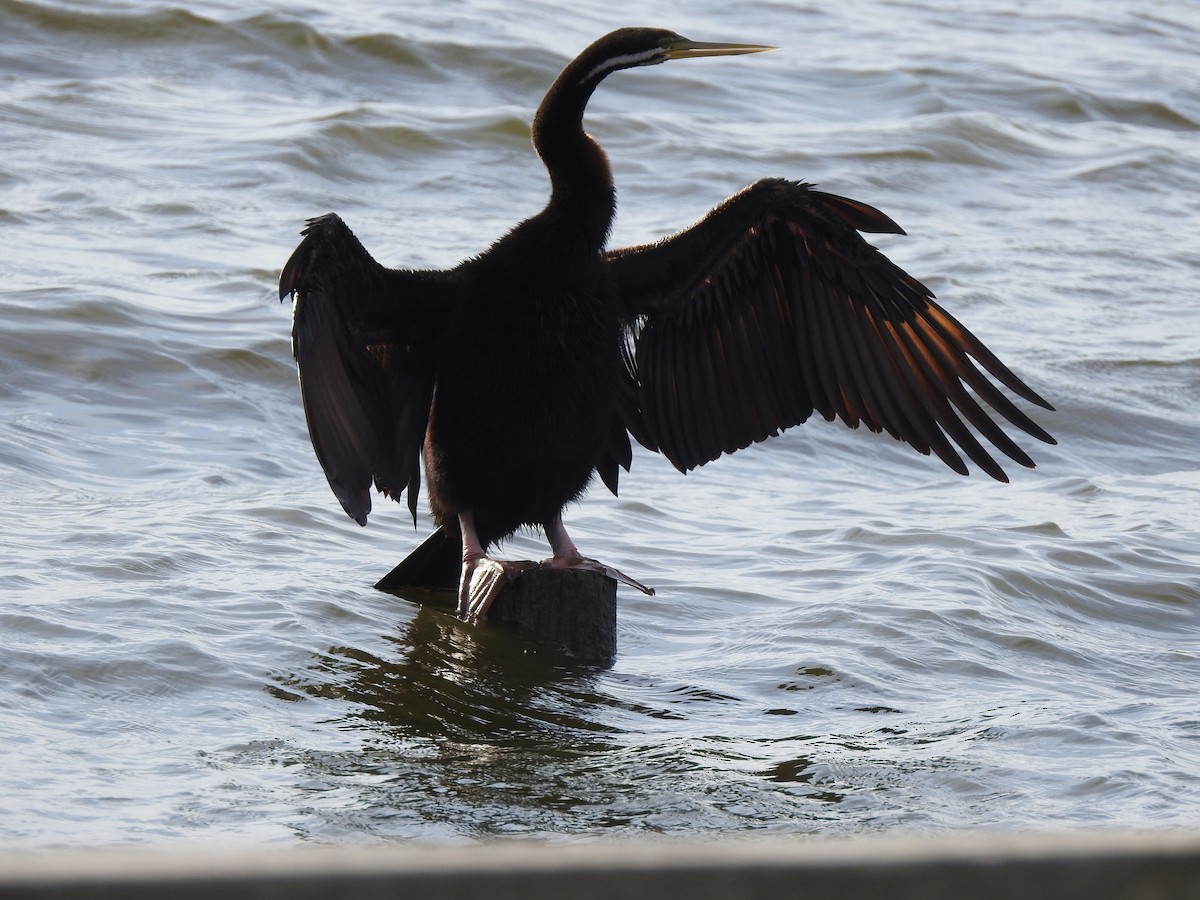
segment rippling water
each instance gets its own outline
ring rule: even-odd
[[[581,10],[549,4],[342,4],[201,2],[0,0],[0,496],[5,510],[0,555],[0,840],[7,847],[182,841],[461,842],[515,833],[563,840],[644,833],[689,834],[1200,825],[1200,300],[1200,73],[1194,0],[1152,2],[729,4],[604,4]],[[342,515],[307,444],[289,347],[290,309],[273,301],[274,282],[306,216],[337,209],[384,263],[447,266],[542,204],[546,177],[527,146],[530,113],[563,62],[609,27],[633,23],[667,25],[696,38],[771,41],[784,49],[764,57],[685,63],[613,76],[594,98],[588,124],[610,152],[621,197],[616,243],[642,241],[685,224],[754,177],[771,174],[807,179],[882,207],[912,235],[881,243],[1060,410],[1037,417],[1060,439],[1007,486],[958,476],[888,440],[817,422],[682,479],[661,458],[640,454],[618,500],[597,490],[568,517],[583,548],[659,588],[656,598],[621,593],[618,661],[608,672],[574,668],[517,640],[375,592],[370,586],[419,540],[401,507],[382,504],[365,531]],[[538,555],[538,541],[521,536],[507,552]]]

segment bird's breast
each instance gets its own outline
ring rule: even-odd
[[[550,415],[576,419],[608,409],[620,361],[620,335],[614,294],[604,270],[591,277],[568,280],[539,277],[535,271],[518,280],[497,278],[481,282],[473,295],[465,298],[439,364],[438,391],[442,398],[474,395],[477,400],[505,407],[515,418]]]

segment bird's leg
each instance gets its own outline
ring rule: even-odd
[[[583,557],[568,534],[562,522],[561,515],[544,526],[545,535],[554,552],[553,558],[542,563],[543,567],[558,568],[583,569],[600,573],[632,587],[648,595],[654,595],[655,591],[616,569],[589,558]]]
[[[486,613],[503,588],[523,571],[533,567],[534,563],[519,561],[501,561],[487,557],[474,525],[473,513],[467,511],[458,515],[463,545],[463,551],[457,615],[468,622],[476,622],[486,617]]]

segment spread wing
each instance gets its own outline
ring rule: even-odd
[[[420,460],[434,384],[433,351],[452,302],[440,273],[390,270],[375,262],[338,216],[331,214],[308,221],[303,240],[281,271],[280,299],[294,294],[293,352],[298,364],[301,392],[310,438],[331,487],[348,514],[363,526],[371,509],[370,484],[394,499],[407,490],[408,507],[415,519],[420,483]]]
[[[658,243],[610,251],[609,258],[623,306],[628,338],[622,416],[629,433],[684,472],[807,420],[815,409],[825,418],[888,433],[925,454],[934,453],[956,471],[968,474],[959,450],[993,478],[1008,479],[967,423],[1010,459],[1030,468],[1035,464],[981,405],[980,400],[1014,426],[1049,444],[1055,440],[1013,404],[991,379],[1037,406],[1053,409],[935,301],[930,291],[866,242],[858,232],[904,233],[897,225],[873,207],[792,182],[764,179],[732,197],[691,228]]]

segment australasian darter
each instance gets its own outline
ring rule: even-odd
[[[966,423],[1016,463],[1034,464],[983,409],[977,397],[1016,427],[1049,444],[1054,440],[1011,402],[981,370],[1030,403],[1053,409],[935,301],[930,291],[863,240],[859,232],[904,234],[890,218],[868,205],[781,179],[760,180],[726,200],[692,227],[650,245],[605,249],[616,203],[611,172],[601,147],[582,129],[583,112],[594,89],[613,71],[685,58],[744,54],[773,49],[762,45],[695,42],[661,29],[624,28],[595,41],[563,69],[533,118],[532,142],[549,173],[552,193],[546,206],[477,255],[448,270],[397,270],[379,265],[335,214],[313,219],[281,275],[280,296],[295,295],[293,343],[310,437],[329,482],[348,515],[364,526],[371,508],[370,485],[396,500],[404,492],[415,520],[423,454],[431,511],[447,544],[461,551],[459,614],[468,620],[482,617],[506,580],[529,564],[487,558],[488,547],[525,525],[543,529],[554,555],[542,565],[597,569],[646,591],[640,583],[581,555],[561,523],[564,506],[581,495],[594,473],[616,494],[619,468],[631,465],[630,436],[684,472],[820,415],[889,434],[967,474],[960,451],[995,479],[1008,479]]]

